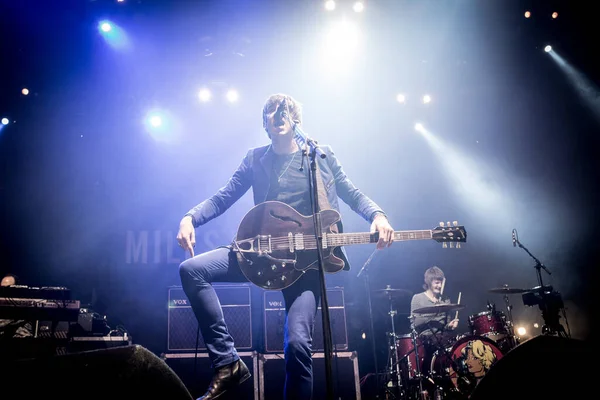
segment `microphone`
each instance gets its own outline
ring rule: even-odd
[[[513,247],[516,247],[517,245],[517,233],[516,229],[513,229],[512,232],[512,239]]]

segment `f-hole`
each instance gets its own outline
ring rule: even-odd
[[[283,221],[295,223],[298,227],[302,227],[301,223],[294,219],[288,216],[286,216],[276,215],[273,210],[270,210],[269,212],[270,216],[276,219]]]

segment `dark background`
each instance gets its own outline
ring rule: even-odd
[[[181,215],[221,187],[249,148],[268,143],[261,126],[261,107],[270,93],[287,92],[305,105],[304,128],[314,137],[332,146],[354,183],[383,207],[395,229],[431,229],[441,221],[456,220],[468,230],[468,242],[460,249],[443,249],[436,242],[399,242],[372,258],[370,276],[373,290],[389,285],[419,293],[425,269],[436,264],[447,274],[446,293],[454,301],[461,292],[460,332],[467,332],[467,316],[484,311],[488,300],[504,310],[503,298],[486,290],[503,285],[528,288],[538,284],[532,258],[511,244],[511,229],[516,228],[522,243],[552,271],[543,275],[544,283],[553,285],[564,297],[572,337],[590,340],[594,334],[592,301],[598,256],[595,234],[598,218],[598,62],[594,59],[596,19],[591,1],[370,1],[360,18],[340,2],[335,14],[324,12],[321,2],[217,1],[0,1],[0,116],[12,121],[0,130],[0,272],[18,274],[23,285],[68,286],[77,298],[107,316],[110,325],[124,325],[136,342],[157,353],[165,351],[167,287],[180,284],[177,269],[184,256],[174,241]],[[321,27],[341,15],[359,19],[365,34],[364,46],[348,74],[321,75],[315,50]],[[328,285],[345,287],[351,348],[361,352],[361,373],[370,370],[370,342],[360,339],[369,326],[364,280],[355,277],[373,250],[372,246],[348,247],[352,272],[328,276]],[[198,252],[228,243],[252,203],[250,192],[223,216],[198,229]],[[126,31],[132,45],[124,50],[111,48],[97,30],[98,20],[111,19]],[[168,109],[172,123],[168,132],[153,136],[144,129],[144,115],[153,108]],[[543,323],[538,309],[524,306],[519,295],[512,296],[515,321],[536,336],[533,322]],[[204,84],[219,93],[232,86],[241,92],[240,102],[230,106],[218,98],[206,105],[198,102],[196,92]],[[389,328],[384,300],[373,299],[378,343]],[[343,205],[345,231],[367,231],[369,225]],[[148,234],[147,259],[135,256],[131,244]],[[440,142],[427,141],[412,128],[420,120]],[[547,43],[572,69],[562,66],[543,49]],[[427,108],[414,100],[426,92],[435,99]],[[401,333],[408,333],[408,322],[401,313],[396,322]],[[255,306],[260,314],[262,291],[253,287]],[[409,312],[409,296],[396,305],[400,313]],[[394,100],[398,92],[409,93],[404,107]]]

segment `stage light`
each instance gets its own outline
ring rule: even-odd
[[[108,22],[101,22],[99,26],[101,31],[107,33],[111,31],[112,31],[112,25]]]
[[[553,49],[552,48],[550,45],[546,45],[548,46],[545,46],[544,50],[545,52],[549,52]]]
[[[406,99],[404,94],[398,94],[396,98],[396,100],[400,103],[405,103]]]
[[[237,102],[239,98],[239,95],[237,91],[233,89],[231,89],[227,91],[226,96],[227,100],[232,103]]]
[[[420,123],[416,123],[415,126],[415,130],[419,132],[423,132],[425,130],[423,125]]]
[[[426,104],[430,103],[431,101],[432,100],[430,95],[424,95],[423,98],[423,103]]]
[[[198,94],[199,99],[203,102],[206,102],[210,100],[211,98],[211,92],[207,89],[201,89]]]
[[[517,329],[517,333],[519,336],[523,336],[526,335],[526,329],[523,327],[518,327]]]
[[[100,33],[103,37],[106,42],[112,47],[118,49],[125,49],[129,48],[130,44],[129,38],[124,29],[112,22],[107,20],[103,20],[98,23],[98,29]]]
[[[533,324],[534,328],[539,328],[539,324],[537,323],[535,323]]]
[[[358,12],[362,12],[364,9],[364,4],[360,1],[356,1],[353,6],[353,10],[358,13]]]
[[[9,119],[7,118],[2,118],[1,121],[2,125],[8,125],[9,123]]]
[[[531,13],[530,11],[526,11],[524,15],[526,19],[527,18],[530,18],[531,14]]]
[[[29,89],[25,88],[22,89],[22,94],[24,95],[28,95],[29,93]]]
[[[331,0],[327,0],[324,5],[326,10],[329,11],[330,11],[334,10],[336,6],[335,1]]]
[[[558,17],[558,13],[557,12],[553,12],[552,14],[552,18],[555,19]]]
[[[361,336],[363,338],[361,339],[366,339],[366,334],[364,331]]]

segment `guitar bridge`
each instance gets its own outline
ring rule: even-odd
[[[246,239],[236,241],[236,250],[243,253],[256,253],[262,255],[272,252],[271,235],[259,235],[254,237]]]

